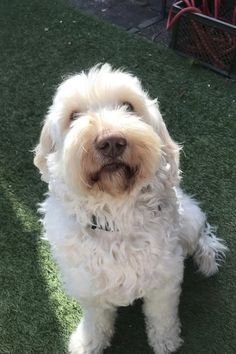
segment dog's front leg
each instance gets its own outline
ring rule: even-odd
[[[83,317],[80,323],[76,329],[71,336],[69,346],[69,352],[72,354],[97,354],[102,353],[103,349],[109,346],[111,337],[112,337],[114,329],[115,312],[115,308],[103,308],[101,304],[95,306],[83,306]]]
[[[153,348],[156,354],[165,354],[175,352],[181,344],[182,340],[180,337],[180,323],[178,317],[178,311],[179,297],[181,290],[181,284],[176,284],[175,280],[175,286],[172,282],[165,285],[160,289],[153,290],[144,297],[144,311],[146,319],[146,325],[148,338],[150,346]]]

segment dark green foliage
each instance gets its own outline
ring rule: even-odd
[[[62,0],[0,0],[0,105],[1,109],[0,140],[0,211],[1,223],[0,246],[0,354],[66,354],[69,334],[79,321],[81,313],[78,305],[66,297],[62,289],[47,243],[41,240],[36,205],[42,198],[47,187],[40,182],[38,171],[33,167],[31,150],[37,142],[40,130],[40,123],[51,101],[52,94],[64,75],[85,69],[99,62],[109,62],[116,67],[124,67],[138,75],[152,96],[158,96],[162,112],[173,137],[185,145],[182,155],[183,187],[200,200],[212,223],[219,225],[219,234],[226,239],[231,250],[226,264],[217,276],[206,281],[196,273],[190,261],[187,265],[180,308],[185,344],[179,353],[186,354],[230,354],[236,352],[235,331],[235,270],[235,167],[236,163],[235,144],[235,131],[236,91],[234,83],[181,59],[169,50],[128,34],[110,25],[105,24],[96,19],[85,16]],[[139,303],[133,307],[121,309],[117,325],[118,329],[112,346],[106,353],[143,354],[152,352],[147,345],[141,308]]]

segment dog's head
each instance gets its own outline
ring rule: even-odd
[[[156,101],[151,100],[143,90],[138,79],[129,74],[119,70],[112,70],[110,65],[106,64],[91,69],[87,74],[83,72],[81,74],[70,77],[59,86],[43,126],[39,143],[35,150],[35,157],[34,162],[41,172],[43,181],[49,182],[51,177],[60,177],[70,189],[77,193],[90,194],[94,196],[103,193],[116,197],[125,195],[136,188],[141,188],[153,178],[164,161],[166,172],[166,183],[174,187],[178,182],[179,147],[171,138],[160,114]]]

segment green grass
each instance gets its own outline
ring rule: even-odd
[[[183,326],[182,331],[185,343],[179,353],[184,354],[230,354],[236,352],[235,317],[236,289],[235,264],[235,212],[236,208],[235,187],[235,130],[236,92],[235,83],[183,60],[167,49],[126,33],[96,19],[85,16],[62,0],[1,0],[0,5],[0,105],[1,109],[0,140],[0,213],[1,223],[0,246],[0,354],[66,354],[69,334],[79,321],[81,314],[78,304],[67,297],[62,289],[56,267],[52,260],[47,243],[39,238],[41,230],[35,205],[42,200],[46,187],[40,182],[38,173],[32,164],[32,149],[38,139],[41,121],[51,100],[55,87],[64,75],[88,68],[98,62],[109,62],[117,67],[125,67],[139,76],[152,96],[158,96],[163,114],[173,137],[185,146],[181,161],[184,174],[184,188],[199,199],[211,222],[219,226],[219,234],[226,239],[231,250],[227,262],[218,275],[210,279],[204,279],[197,274],[191,263],[187,261],[180,308],[180,315]],[[153,353],[147,344],[140,302],[131,307],[121,309],[117,324],[117,331],[111,346],[105,353],[114,354],[140,354]]]

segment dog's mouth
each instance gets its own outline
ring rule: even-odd
[[[137,166],[133,167],[125,163],[118,161],[114,161],[116,162],[111,162],[103,165],[100,169],[100,170],[95,173],[91,176],[91,181],[94,183],[98,182],[102,178],[104,174],[113,176],[111,175],[119,174],[124,176],[126,180],[130,180],[134,178],[137,173],[138,169],[138,167]]]
[[[112,162],[107,164],[102,167],[102,171],[106,172],[111,173],[115,172],[119,170],[127,167],[124,163],[118,162]]]

